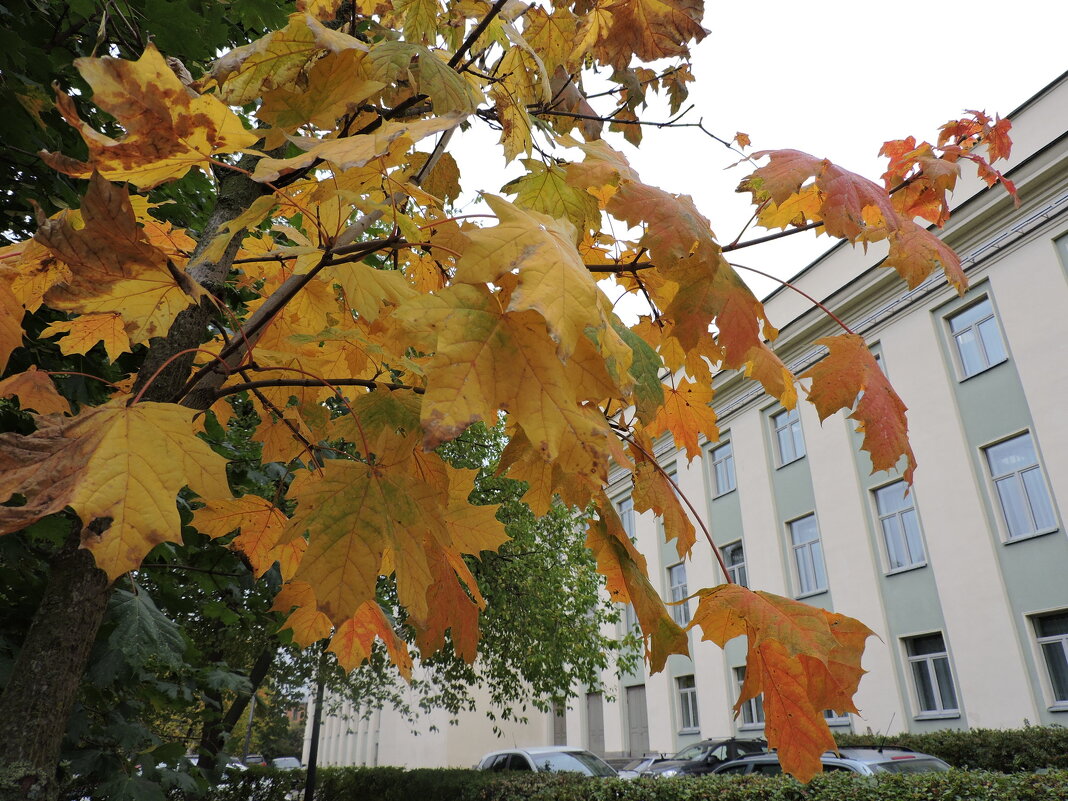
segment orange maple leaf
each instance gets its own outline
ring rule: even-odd
[[[383,642],[392,661],[402,675],[410,682],[412,669],[412,661],[405,642],[398,636],[389,620],[379,605],[373,601],[367,601],[358,609],[354,615],[339,626],[332,637],[328,650],[336,655],[339,663],[345,670],[351,671],[370,658],[374,641],[378,639]]]
[[[73,413],[69,401],[58,393],[50,375],[32,365],[27,371],[10,376],[0,382],[0,397],[18,397],[21,409],[34,411],[39,414]]]
[[[606,578],[606,589],[614,602],[633,605],[644,637],[647,660],[653,673],[661,671],[670,653],[689,654],[689,646],[686,634],[675,622],[649,580],[646,560],[630,541],[611,501],[603,495],[598,504],[598,516],[590,521],[587,533],[586,545],[594,554],[600,571]]]
[[[745,702],[763,692],[766,718],[765,732],[770,746],[777,749],[783,769],[805,782],[821,769],[820,754],[837,748],[823,716],[823,709],[857,712],[851,699],[864,672],[860,666],[865,640],[874,633],[852,618],[766,592],[755,592],[734,583],[698,591],[699,602],[688,629],[701,628],[704,638],[722,647],[731,639],[745,634],[748,644],[746,680],[735,706],[736,714]]]
[[[674,387],[665,385],[665,397],[664,404],[646,430],[647,435],[654,439],[667,431],[671,432],[677,447],[684,448],[689,461],[701,454],[699,436],[703,435],[710,441],[715,441],[719,436],[715,412],[712,407],[713,391],[711,385],[694,383],[688,379],[679,379]]]
[[[863,434],[862,448],[870,453],[874,471],[894,469],[903,456],[907,461],[903,476],[911,484],[916,462],[907,434],[906,407],[888,381],[862,337],[851,333],[820,339],[816,343],[828,347],[828,355],[802,375],[802,379],[811,379],[811,385],[807,392],[808,399],[814,404],[822,421],[840,409],[856,407],[849,417],[859,422],[858,431]]]

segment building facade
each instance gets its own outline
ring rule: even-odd
[[[738,374],[721,374],[713,381],[721,438],[690,463],[667,442],[657,457],[703,516],[734,581],[857,617],[877,633],[867,644],[855,715],[827,716],[832,729],[887,732],[1068,723],[1068,235],[1068,74],[1012,113],[1014,150],[1008,171],[1022,199],[1018,209],[1004,190],[962,179],[954,195],[954,214],[940,236],[961,255],[972,288],[960,298],[939,273],[911,291],[892,270],[878,267],[883,251],[838,245],[795,277],[791,283],[829,307],[867,341],[909,410],[910,439],[919,464],[911,491],[896,472],[874,474],[852,423],[839,413],[821,424],[811,404],[787,411]],[[676,750],[705,736],[761,736],[764,716],[760,698],[747,702],[735,720],[732,707],[744,678],[745,638],[732,641],[724,651],[691,635],[691,658],[673,656],[659,675],[605,676],[603,687],[585,688],[566,716],[566,740],[612,756]],[[698,542],[691,559],[681,563],[651,514],[635,515],[622,475],[609,490],[665,599],[676,600],[724,580],[711,549]],[[765,301],[770,319],[782,328],[774,350],[798,374],[826,353],[812,342],[835,332],[836,324],[801,295],[783,287]],[[677,622],[687,623],[692,609],[674,607]]]
[[[834,730],[898,732],[1068,723],[1068,316],[1068,73],[1012,113],[1014,150],[1006,172],[1020,191],[1019,208],[1002,188],[962,178],[953,196],[955,209],[941,237],[960,254],[972,288],[960,298],[939,273],[911,291],[892,270],[880,268],[881,249],[838,245],[791,280],[799,289],[824,303],[866,339],[909,410],[910,437],[919,465],[910,491],[895,472],[874,474],[852,423],[839,413],[821,424],[811,404],[787,411],[738,374],[721,374],[713,381],[721,438],[691,462],[665,442],[656,455],[703,517],[734,581],[856,617],[879,635],[868,640],[856,703],[862,714],[827,717]],[[672,656],[660,674],[605,675],[600,686],[579,688],[571,706],[556,716],[538,716],[497,738],[482,712],[468,713],[454,726],[433,714],[411,725],[386,711],[329,717],[322,731],[320,764],[471,765],[486,751],[513,745],[569,744],[612,757],[676,751],[706,736],[762,736],[764,715],[760,699],[749,700],[736,718],[732,708],[744,677],[745,645],[740,637],[722,650],[691,633],[691,657]],[[711,549],[699,541],[690,559],[681,563],[651,514],[635,515],[623,474],[613,478],[609,491],[665,600],[678,600],[725,579]],[[814,340],[836,333],[833,321],[799,294],[784,287],[765,300],[768,315],[782,330],[774,350],[798,374],[824,355]],[[673,606],[678,623],[688,623],[691,607]],[[617,634],[635,623],[628,613]]]

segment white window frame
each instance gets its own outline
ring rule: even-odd
[[[1043,680],[1042,683],[1051,711],[1068,711],[1068,687],[1063,688],[1065,698],[1058,697],[1057,689],[1046,653],[1046,646],[1060,646],[1063,657],[1068,662],[1068,633],[1051,635],[1042,635],[1040,629],[1040,621],[1044,618],[1068,614],[1068,609],[1055,609],[1029,615],[1030,622],[1034,636],[1036,659]]]
[[[1008,360],[1008,351],[1004,334],[990,295],[988,294],[965,306],[954,310],[945,316],[944,320],[954,359],[961,381],[982,373]],[[960,342],[962,337],[969,332],[974,336],[982,366],[970,371],[966,364]],[[954,320],[984,304],[989,305],[989,313],[975,322],[954,332]],[[989,327],[982,328],[983,324],[992,322],[998,337],[997,345],[1002,353],[990,355],[990,348],[994,341],[985,338],[983,332],[993,330]]]
[[[732,440],[726,439],[711,448],[708,453],[709,463],[710,479],[712,486],[712,499],[718,498],[736,490],[737,482],[734,461]],[[729,486],[725,487],[720,486],[718,466],[722,464]]]
[[[782,410],[769,416],[779,468],[797,461],[807,455],[800,419],[799,407],[795,406],[792,410]],[[783,450],[783,439],[781,435],[788,432],[793,453],[788,460]]]
[[[828,726],[847,726],[851,725],[851,721],[849,713],[841,714],[831,709],[827,709],[823,711],[823,716]]]
[[[960,706],[960,698],[955,675],[949,655],[944,631],[930,632],[903,637],[902,642],[915,710],[914,718],[918,720],[938,718],[959,718],[961,713]],[[952,708],[944,706],[942,698],[943,694],[935,664],[936,660],[944,660],[950,686],[956,706]],[[942,638],[942,651],[913,655],[911,645],[914,641],[936,635]],[[921,689],[917,684],[916,670],[921,665],[925,672],[935,703],[934,709],[925,709],[923,705]]]
[[[694,674],[683,676],[677,676],[675,680],[679,703],[679,733],[685,733],[699,732],[700,728],[700,722],[697,689]]]
[[[630,494],[616,498],[614,503],[622,525],[628,537],[633,540],[636,536],[635,515],[633,500]]]
[[[754,729],[763,729],[765,725],[765,717],[763,703],[763,692],[755,697],[744,701],[739,711],[741,721],[738,725],[739,730]],[[736,694],[740,698],[746,675],[746,668],[742,666],[732,668]]]
[[[927,564],[926,549],[921,522],[915,500],[915,488],[908,488],[908,493],[904,498],[905,507],[884,512],[879,503],[880,493],[899,485],[905,486],[904,480],[898,480],[871,489],[871,500],[886,566],[887,574],[903,572],[922,567]],[[908,563],[894,566],[892,552],[886,525],[892,519],[896,519],[897,531],[897,550],[908,558]],[[906,516],[911,512],[915,521],[917,532],[919,554],[914,554],[909,544],[909,539],[906,534]]]
[[[981,447],[992,502],[996,507],[1003,535],[1003,541],[1007,544],[1059,531],[1058,514],[1033,433],[1029,428]],[[1028,437],[1034,458],[1034,462],[1014,471],[995,475],[991,462],[991,450],[1024,437]],[[1019,492],[1031,524],[1030,530],[1014,534],[1005,506],[1000,488],[1000,482],[1011,482],[1013,487]],[[1031,491],[1036,485],[1032,484],[1030,489],[1023,475],[1037,472],[1040,479],[1036,491],[1043,491],[1052,519],[1052,525],[1039,527],[1035,509],[1035,501],[1039,499]]]
[[[669,591],[670,601],[675,602],[682,601],[688,594],[685,562],[679,562],[666,567],[667,580]],[[679,626],[686,626],[690,621],[691,617],[688,600],[684,602],[670,606],[672,617]],[[679,576],[683,579],[680,583],[676,580]]]
[[[725,564],[727,568],[728,577],[735,583],[743,587],[748,587],[748,581],[747,566],[743,541],[740,539],[725,545],[720,549]],[[742,556],[741,561],[733,565],[729,558],[729,553],[735,548],[740,549]]]
[[[797,591],[796,598],[808,597],[828,591],[829,585],[823,552],[821,535],[818,522],[814,512],[787,522],[786,526],[789,537]],[[794,534],[794,526],[810,519],[814,522],[815,538],[797,544]],[[804,571],[802,565],[804,559],[806,566],[812,566],[811,576]],[[807,579],[811,579],[811,584],[806,587]],[[822,572],[822,585],[819,581]]]

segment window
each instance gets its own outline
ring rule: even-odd
[[[723,558],[727,568],[729,578],[735,583],[743,587],[748,587],[747,573],[743,545],[740,541],[725,546],[722,550]]]
[[[920,716],[955,715],[959,713],[957,700],[947,652],[942,633],[934,633],[905,640],[909,663],[914,682]]]
[[[827,709],[823,711],[823,715],[828,725],[836,726],[849,725],[850,721],[849,714],[845,713],[840,714],[832,709]]]
[[[919,520],[911,494],[906,495],[907,487],[906,482],[899,481],[874,491],[879,520],[889,565],[891,571],[925,564],[925,556],[920,527]]]
[[[640,629],[640,624],[638,620],[635,608],[633,604],[629,603],[625,605],[623,620],[625,634]]]
[[[802,458],[805,454],[805,450],[798,409],[796,408],[773,415],[771,419],[774,428],[777,445],[780,466],[784,465]]]
[[[1033,618],[1038,644],[1045,663],[1052,691],[1053,698],[1056,705],[1068,705],[1068,610]]]
[[[619,500],[616,504],[618,513],[625,532],[632,540],[635,536],[634,506],[632,498],[627,497]]]
[[[687,625],[690,619],[689,601],[682,601],[688,596],[685,563],[680,563],[667,568],[670,597],[672,602],[683,602],[670,607],[673,618],[680,625]]]
[[[992,304],[988,297],[948,318],[949,328],[955,344],[963,376],[967,378],[1006,360],[1007,356]]]
[[[751,727],[763,726],[765,721],[762,694],[759,695],[744,702],[741,707],[742,726]],[[734,674],[737,690],[740,696],[744,684],[746,671],[746,667],[735,667]]]
[[[984,449],[992,480],[996,490],[1007,529],[1009,540],[1054,530],[1057,526],[1050,498],[1030,433],[1025,433]]]
[[[820,538],[815,516],[811,514],[789,523],[789,527],[797,573],[799,597],[827,590],[827,581]]]
[[[732,491],[736,488],[736,483],[732,443],[727,441],[712,449],[710,454],[712,469],[713,497],[718,497]]]
[[[699,722],[696,685],[694,675],[676,677],[680,709],[680,731],[695,731],[699,729]]]

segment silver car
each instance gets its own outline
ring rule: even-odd
[[[580,748],[564,746],[549,746],[545,747],[518,748],[495,751],[485,755],[477,765],[477,769],[499,772],[510,771],[553,772],[574,772],[589,776],[604,777],[613,777],[617,775],[616,770],[594,754]]]
[[[900,773],[945,772],[951,769],[947,763],[936,757],[898,746],[854,746],[840,748],[838,754],[828,751],[821,758],[824,772],[844,771],[864,775],[874,775],[882,773]],[[747,756],[720,765],[713,771],[717,775],[780,775],[783,771],[776,753],[767,753]]]

